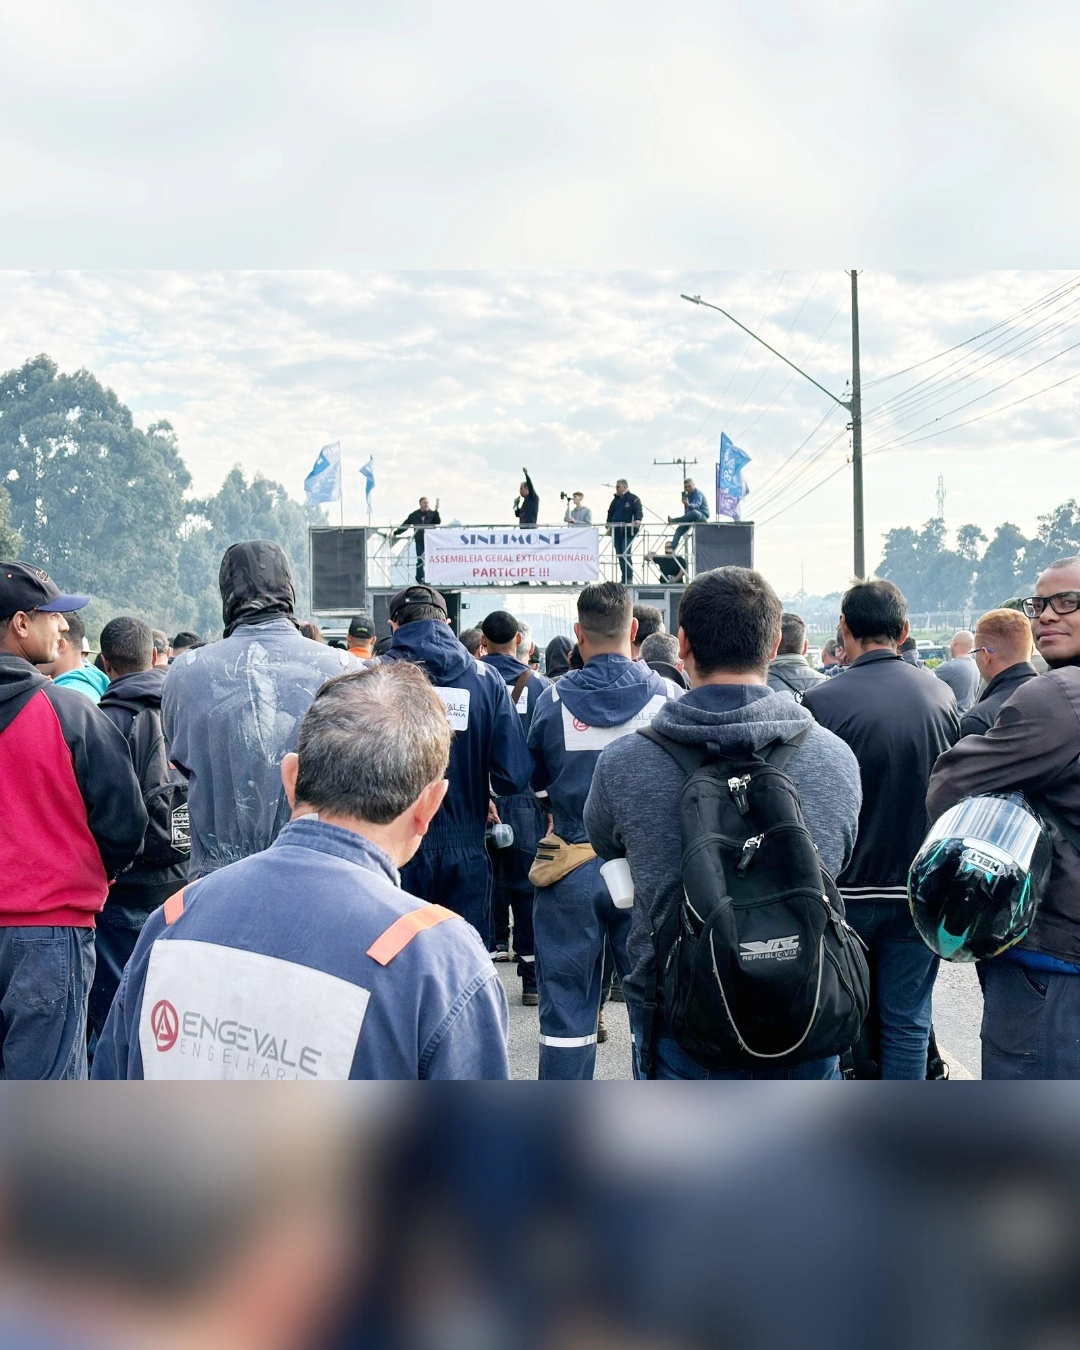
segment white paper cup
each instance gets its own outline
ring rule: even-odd
[[[613,904],[620,909],[632,907],[634,899],[634,885],[629,864],[625,858],[616,858],[608,861],[601,865],[600,872],[603,877]]]

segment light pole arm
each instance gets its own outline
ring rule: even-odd
[[[852,409],[852,404],[837,397],[752,331],[720,307],[705,301],[699,296],[689,296],[681,293],[681,298],[695,304],[710,308],[719,312],[795,371],[801,375],[836,403],[850,413]]]

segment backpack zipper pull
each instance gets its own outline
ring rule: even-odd
[[[732,795],[739,812],[744,816],[749,814],[749,805],[746,792],[751,782],[750,774],[739,777],[732,777],[728,779],[727,784],[729,791]]]
[[[764,835],[758,835],[749,838],[745,841],[736,874],[743,877],[753,861],[757,851],[763,841]]]

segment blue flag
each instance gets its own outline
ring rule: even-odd
[[[375,485],[375,479],[373,463],[373,455],[366,465],[361,468],[360,472],[366,481],[366,505],[369,512],[371,504],[371,495]]]
[[[307,506],[341,500],[340,443],[336,442],[322,447],[312,469],[304,481]]]
[[[720,458],[716,470],[716,512],[734,520],[739,518],[740,502],[749,492],[742,477],[742,470],[750,461],[750,456],[734,445],[726,433],[721,433]]]

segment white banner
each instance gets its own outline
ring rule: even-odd
[[[433,585],[503,585],[515,583],[586,583],[599,581],[599,535],[597,528],[533,527],[522,529],[507,528],[487,530],[441,528],[425,530],[425,577]]]

